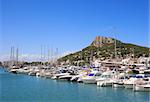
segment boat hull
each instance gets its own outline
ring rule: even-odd
[[[102,81],[98,81],[97,84],[97,86],[104,87],[111,87],[112,85],[112,83],[110,82]]]
[[[113,87],[116,88],[124,88],[124,84],[118,83],[113,83]]]
[[[150,92],[150,85],[149,87],[145,87],[141,85],[135,85],[133,90],[136,91],[137,91]]]
[[[82,79],[83,83],[88,84],[96,84],[96,80],[92,79],[83,79],[83,81]]]
[[[133,88],[133,84],[124,84],[124,87],[127,89],[132,89]]]

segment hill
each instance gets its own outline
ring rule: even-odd
[[[126,43],[124,43],[119,40],[112,38],[105,37],[99,36],[97,36],[93,42],[87,47],[78,52],[67,55],[59,59],[58,60],[59,63],[71,64],[76,65],[87,65],[92,61],[96,59],[102,60],[118,58],[121,59],[129,57],[140,58],[138,57],[145,56],[145,57],[149,56],[149,49],[150,48],[137,45]]]

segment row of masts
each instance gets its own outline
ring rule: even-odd
[[[55,49],[55,51],[52,47],[51,49],[48,47],[41,45],[41,51],[38,58],[40,58],[40,60],[38,61],[43,62],[56,62],[57,60],[61,55],[60,56],[58,48]],[[19,56],[19,50],[18,46],[17,48],[13,46],[11,46],[10,51],[10,57],[9,61],[10,61],[12,65],[16,64],[20,61],[18,60],[21,60],[21,57],[20,59],[18,58],[22,55],[20,54]]]
[[[16,49],[13,45],[11,48],[10,55],[10,60],[11,64],[17,64],[19,60],[19,51],[18,46]]]
[[[43,61],[47,62],[45,61],[50,62],[55,62],[60,56],[58,48],[55,49],[55,51],[52,47],[50,50],[50,48],[43,45],[41,45],[41,52],[40,59],[41,63]]]

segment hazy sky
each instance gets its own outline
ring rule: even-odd
[[[22,53],[35,54],[40,54],[40,46],[42,45],[49,46],[54,48],[58,48],[64,51],[76,51],[81,49],[89,45],[94,39],[97,35],[112,37],[116,36],[119,40],[144,46],[148,46],[148,0],[1,0],[0,21],[0,29],[1,27],[0,37],[1,55],[8,54],[12,45],[17,46],[21,49]],[[115,27],[115,29],[111,28]]]

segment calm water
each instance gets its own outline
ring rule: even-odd
[[[149,96],[150,94],[147,92],[134,92],[131,90],[123,89],[103,88],[99,88],[95,85],[87,85],[75,83],[61,81],[57,81],[48,79],[32,77],[33,76],[21,75],[11,74],[7,72],[4,72],[4,70],[0,69],[0,102],[149,102]]]

